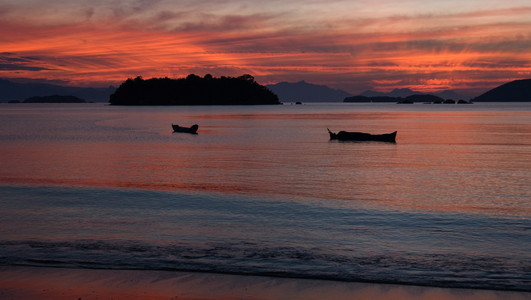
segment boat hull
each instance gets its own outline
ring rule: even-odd
[[[193,125],[190,127],[184,127],[177,125],[172,124],[172,129],[173,127],[174,132],[188,133],[193,134],[197,134],[198,126],[197,124]]]
[[[383,134],[372,134],[360,132],[353,132],[341,131],[337,133],[334,133],[328,130],[330,136],[330,140],[349,141],[372,141],[387,142],[396,143],[396,137],[397,131],[391,133]]]

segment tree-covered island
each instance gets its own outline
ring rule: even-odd
[[[124,81],[116,91],[110,95],[110,105],[250,105],[281,104],[277,95],[264,86],[257,83],[251,75],[243,75],[239,77],[224,77],[216,78],[209,74],[202,77],[193,74],[189,74],[186,78],[173,79],[167,78],[154,78],[145,80],[141,77],[131,78]]]

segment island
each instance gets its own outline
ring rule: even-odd
[[[216,78],[209,74],[202,77],[190,73],[186,78],[171,79],[167,77],[163,78],[154,78],[145,80],[140,76],[133,79],[127,79],[110,97],[109,103],[112,105],[254,105],[281,104],[277,95],[267,88],[259,84],[255,81],[253,76],[247,74],[237,77],[224,77]]]
[[[86,103],[86,101],[80,98],[74,96],[64,95],[52,95],[50,96],[36,96],[28,98],[27,99],[22,102],[24,103]],[[13,103],[17,103],[15,102],[10,102]]]
[[[527,102],[531,101],[531,79],[523,79],[519,80],[515,80],[501,85],[488,91],[477,97],[471,100],[475,102]]]

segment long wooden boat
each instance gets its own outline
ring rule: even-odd
[[[197,134],[198,126],[199,125],[195,124],[190,127],[184,127],[177,125],[172,124],[172,129],[173,127],[174,132],[180,132],[184,133]]]
[[[360,132],[354,132],[340,131],[336,133],[331,132],[328,128],[328,131],[330,136],[330,140],[349,141],[372,141],[389,142],[396,143],[396,137],[397,131],[391,133],[383,134],[372,134]]]

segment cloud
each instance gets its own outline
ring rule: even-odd
[[[0,70],[5,71],[35,71],[50,70],[50,69],[38,67],[25,66],[21,65],[11,64],[0,64]]]
[[[36,71],[51,70],[51,69],[39,66],[40,63],[38,58],[33,57],[29,57],[17,56],[16,54],[7,52],[5,53],[0,53],[0,71]]]
[[[216,76],[250,73],[260,80],[272,83],[294,79],[325,84],[351,91],[368,86],[377,89],[385,89],[391,86],[385,82],[395,82],[406,87],[423,85],[423,89],[460,88],[488,82],[498,74],[502,79],[530,76],[531,60],[528,56],[531,45],[531,21],[528,17],[531,7],[524,1],[517,0],[507,3],[491,0],[459,2],[452,0],[434,3],[417,0],[385,1],[269,1],[161,1],[98,0],[89,2],[74,0],[53,0],[47,1],[21,0],[16,2],[0,4],[0,47],[5,53],[0,54],[0,76],[31,77],[33,72],[53,79],[77,82],[115,82],[137,75],[146,77],[185,76],[189,73],[210,73]]]

